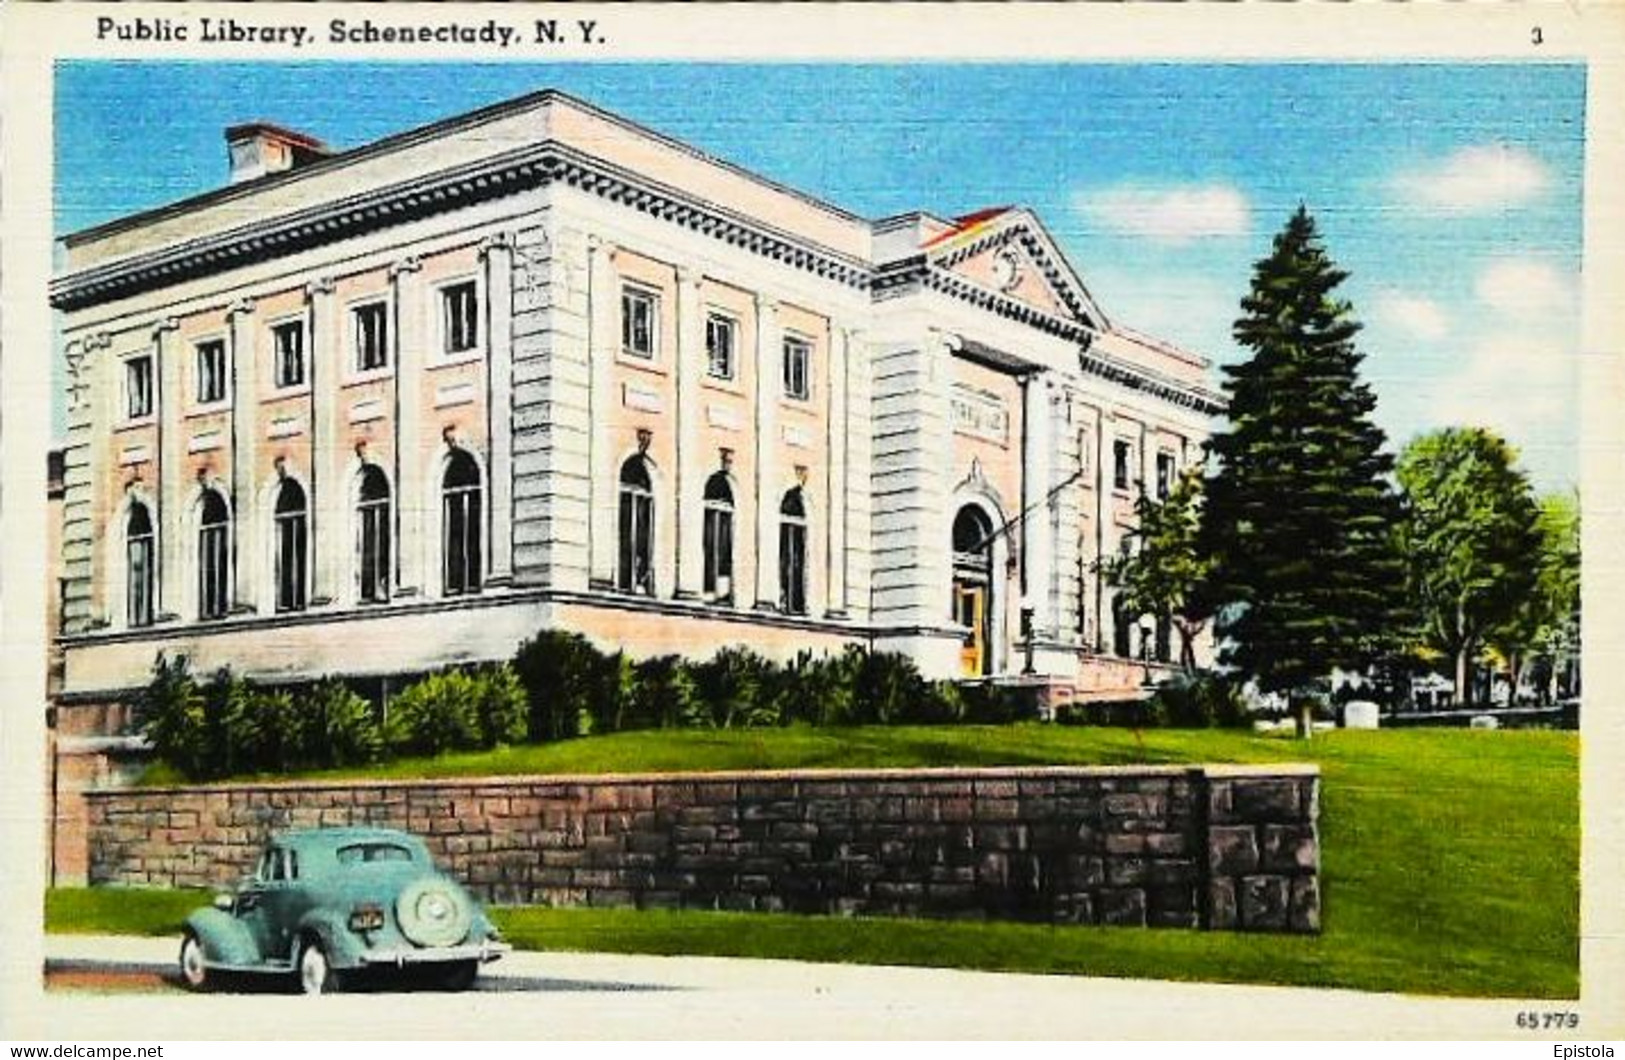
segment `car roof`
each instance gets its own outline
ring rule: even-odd
[[[274,838],[273,842],[280,845],[304,848],[327,847],[333,848],[364,842],[389,842],[407,845],[416,849],[423,849],[423,844],[419,838],[407,832],[393,829],[351,826],[347,827],[332,827],[300,830],[281,833]]]

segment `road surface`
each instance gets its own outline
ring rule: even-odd
[[[1520,1004],[1512,1001],[1434,1000],[1341,991],[1248,987],[737,959],[522,952],[487,966],[473,994],[387,991],[307,998],[271,989],[192,996],[176,986],[172,967],[179,940],[59,935],[46,937],[46,991],[24,1014],[38,1037],[87,1040],[112,1036],[124,1040],[357,1038],[930,1038],[1501,1037],[1511,1034]]]

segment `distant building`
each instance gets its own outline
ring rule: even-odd
[[[868,221],[556,92],[542,92],[334,154],[310,137],[263,123],[229,129],[230,186],[66,237],[66,268],[53,284],[70,376],[64,543],[63,727],[108,735],[128,727],[123,701],[164,650],[269,680],[404,674],[467,660],[506,657],[538,627],[565,627],[639,655],[745,645],[777,658],[856,645],[909,653],[931,677],[1011,678],[1030,668],[1066,694],[1117,695],[1137,687],[1168,639],[1133,615],[1116,615],[1095,563],[1121,549],[1141,490],[1164,491],[1199,452],[1220,399],[1206,386],[1206,360],[1120,326],[1097,304],[1033,212],[1004,206],[948,221],[922,212]]]

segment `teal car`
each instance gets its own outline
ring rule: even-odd
[[[325,828],[281,834],[268,843],[253,874],[232,894],[218,895],[212,906],[196,910],[186,920],[179,958],[181,977],[190,989],[205,990],[220,973],[295,975],[302,992],[315,994],[339,990],[347,978],[369,969],[413,969],[442,989],[463,990],[472,985],[482,964],[496,959],[509,949],[477,903],[459,883],[438,870],[422,840],[405,832],[378,828]]]

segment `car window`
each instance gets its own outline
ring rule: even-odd
[[[407,848],[398,844],[376,842],[354,844],[341,847],[337,852],[338,863],[347,865],[361,863],[386,862],[409,862],[413,860],[412,852]]]
[[[269,848],[264,851],[254,874],[254,880],[262,882],[272,880],[273,864],[277,852],[273,849]]]
[[[272,852],[271,877],[272,881],[280,881],[286,879],[286,852],[278,850]]]
[[[287,867],[287,878],[290,880],[297,880],[299,875],[299,859],[296,851],[291,849],[286,851]]]

